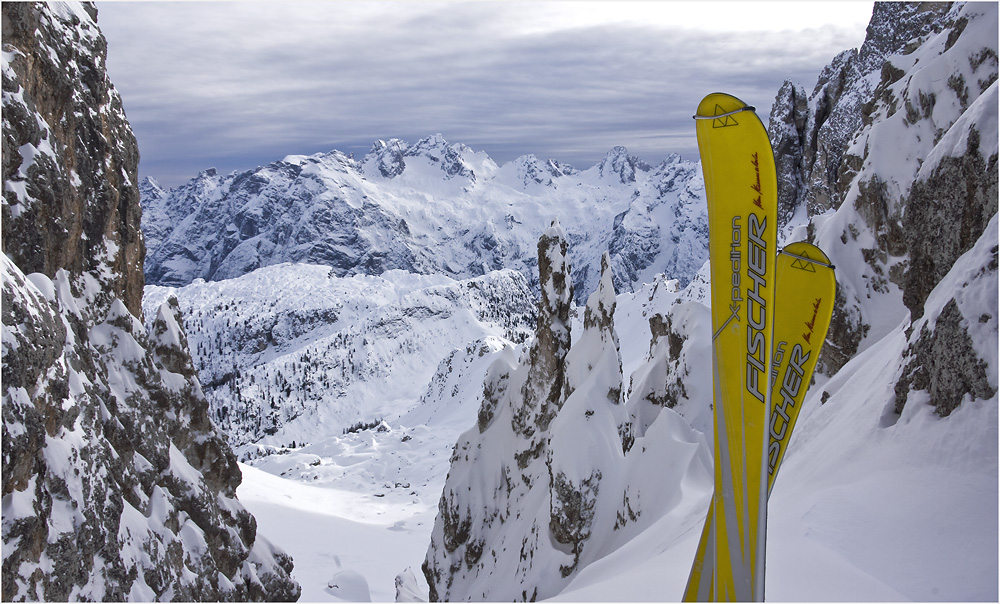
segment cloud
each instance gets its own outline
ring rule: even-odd
[[[529,152],[584,167],[597,163],[612,146],[623,145],[652,163],[673,152],[696,157],[691,113],[705,93],[723,89],[755,105],[764,121],[778,88],[787,77],[811,89],[820,70],[841,50],[860,44],[863,28],[833,25],[786,31],[715,31],[620,19],[598,24],[584,19],[538,23],[530,12],[545,9],[550,16],[574,3],[534,4],[482,2],[461,3],[327,2],[252,3],[101,3],[99,22],[109,42],[108,66],[139,141],[142,158],[141,172],[175,186],[211,165],[221,170],[246,169],[295,153],[310,153],[339,149],[363,154],[377,138],[417,139],[435,133],[490,153],[499,163]]]

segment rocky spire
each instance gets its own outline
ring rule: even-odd
[[[601,264],[601,275],[597,290],[589,296],[585,312],[583,333],[567,355],[563,395],[565,402],[551,426],[546,462],[548,467],[550,496],[549,529],[554,540],[569,549],[573,558],[560,566],[561,575],[568,576],[577,568],[587,542],[592,534],[597,515],[598,497],[604,475],[616,475],[622,466],[625,448],[623,439],[628,430],[622,398],[622,369],[617,334],[614,327],[615,291],[612,283],[609,256],[605,252]]]
[[[538,245],[538,261],[541,290],[536,335],[530,350],[530,368],[527,379],[521,391],[523,398],[522,404],[514,410],[513,431],[530,440],[538,432],[546,432],[549,424],[560,408],[563,400],[562,390],[564,379],[565,357],[570,347],[570,334],[569,315],[573,297],[573,290],[568,259],[568,246],[565,233],[557,220],[553,220],[551,225],[540,237]]]
[[[476,428],[463,434],[456,447],[440,502],[428,554],[422,568],[429,585],[431,600],[510,598],[526,601],[543,596],[532,578],[534,556],[551,554],[547,520],[534,514],[549,509],[550,473],[546,460],[551,424],[565,401],[566,356],[570,349],[570,313],[573,295],[566,235],[556,219],[538,240],[538,262],[541,291],[535,337],[521,362],[503,354],[488,370]],[[503,564],[513,575],[501,586],[489,578],[494,565]]]
[[[647,171],[651,169],[649,165],[642,162],[636,157],[629,154],[627,149],[622,146],[616,146],[608,152],[598,166],[598,170],[601,177],[622,184],[631,184],[636,182],[636,169]]]

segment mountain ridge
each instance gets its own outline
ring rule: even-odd
[[[209,168],[182,186],[164,192],[152,179],[142,182],[148,252],[146,278],[150,284],[181,286],[199,278],[217,280],[241,275],[260,266],[286,261],[327,264],[339,275],[374,274],[397,268],[420,273],[441,272],[455,278],[467,278],[503,268],[516,268],[536,287],[533,249],[540,225],[560,213],[581,258],[574,278],[580,292],[597,284],[592,270],[611,241],[613,273],[617,287],[628,290],[653,276],[656,262],[684,284],[707,258],[705,211],[697,202],[702,177],[693,164],[673,155],[654,168],[616,146],[595,166],[581,172],[552,160],[543,162],[528,154],[498,167],[487,155],[434,134],[412,145],[401,140],[377,141],[360,161],[337,151],[306,156],[291,156],[255,170],[221,175]]]

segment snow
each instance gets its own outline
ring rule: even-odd
[[[178,479],[179,484],[187,484],[192,496],[202,496],[201,486],[202,480],[200,472],[190,465],[183,453],[180,452],[172,441],[169,446],[169,454],[170,462],[169,469],[170,473]]]
[[[237,492],[239,499],[256,517],[259,531],[292,556],[295,562],[293,576],[303,586],[300,601],[365,601],[355,597],[368,590],[372,601],[395,601],[395,576],[407,567],[420,568],[437,505],[435,499],[409,512],[401,512],[375,502],[374,498],[359,491],[315,486],[279,478],[253,467],[240,464],[244,479]],[[331,589],[330,582],[341,586]]]
[[[995,400],[965,406],[947,418],[937,418],[929,405],[908,404],[896,425],[884,425],[881,401],[890,401],[898,360],[905,345],[902,328],[850,362],[824,389],[835,394],[824,404],[818,404],[818,389],[810,391],[798,427],[768,505],[768,596],[780,600],[933,599],[994,600],[997,592],[997,408]],[[825,558],[839,562],[833,567],[821,565]],[[787,572],[782,563],[788,561],[797,572]],[[818,592],[816,580],[829,589]]]
[[[980,135],[979,154],[986,158],[998,152],[998,82],[994,81],[984,93],[978,97],[947,132],[926,158],[917,175],[917,181],[926,180],[944,157],[959,157],[967,152],[971,124],[975,126]]]
[[[27,482],[22,489],[15,489],[3,496],[2,509],[2,516],[7,519],[29,518],[36,515],[34,508],[35,491],[37,476],[32,476]],[[7,551],[13,551],[13,546]]]
[[[39,273],[31,273],[24,278],[37,288],[48,301],[55,302],[55,287],[51,280],[46,275]]]
[[[197,282],[183,288],[146,287],[143,308],[148,321],[170,295],[179,299],[192,355],[213,410],[213,419],[230,433],[231,442],[239,446],[251,441],[274,446],[295,442],[317,442],[357,422],[396,418],[407,412],[425,390],[439,360],[479,338],[524,339],[533,325],[533,301],[526,282],[511,270],[459,282],[442,275],[421,275],[398,270],[387,271],[379,276],[356,275],[339,279],[326,266],[283,264],[264,267],[242,277],[218,282]],[[222,408],[251,407],[245,415],[224,414]]]
[[[346,601],[371,601],[371,596],[369,588],[364,576],[356,571],[348,570],[337,572],[328,583],[328,589],[330,593],[336,597]]]
[[[163,303],[157,308],[156,315],[156,321],[163,324],[165,328],[162,334],[154,334],[159,345],[173,347],[180,347],[181,343],[181,328],[176,321],[173,313],[167,303]]]

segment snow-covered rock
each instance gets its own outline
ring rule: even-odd
[[[241,477],[234,453],[215,430],[191,360],[176,302],[157,306],[148,331],[137,318],[141,313],[143,250],[136,183],[138,152],[118,97],[104,70],[106,44],[96,25],[96,9],[90,4],[4,3],[3,8],[3,193],[2,320],[3,599],[8,601],[95,600],[295,600],[299,594],[290,557],[257,533],[255,520],[235,497]]]
[[[49,10],[29,5],[13,5],[4,11],[3,66],[3,182],[2,231],[5,254],[27,274],[39,272],[52,276],[59,267],[76,273],[87,271],[100,280],[103,288],[123,301],[132,313],[138,313],[142,295],[144,246],[140,228],[140,208],[134,167],[138,164],[138,147],[124,114],[120,97],[105,71],[107,44],[96,23],[96,9],[90,4],[56,4]]]
[[[614,321],[616,303],[607,255],[603,260],[598,288],[588,299],[579,338],[571,344],[566,233],[556,222],[540,238],[538,252],[543,295],[535,338],[519,361],[511,351],[494,362],[488,372],[477,424],[460,436],[453,453],[423,569],[433,600],[500,600],[531,601],[548,598],[562,591],[582,569],[612,552],[650,525],[670,514],[685,517],[710,487],[710,456],[706,440],[671,410],[663,410],[658,424],[637,437],[630,426],[622,378],[622,364]],[[680,496],[682,479],[695,494],[686,501]],[[655,467],[656,480],[647,479]],[[662,459],[673,460],[664,468]]]
[[[845,153],[853,135],[866,121],[870,123],[868,104],[885,71],[885,59],[895,53],[910,53],[920,37],[942,29],[944,22],[941,18],[950,6],[945,3],[902,3],[883,2],[875,4],[865,40],[861,48],[843,51],[821,72],[811,93],[807,95],[801,86],[787,80],[779,90],[771,111],[768,130],[776,158],[779,188],[779,227],[802,222],[810,217],[840,207],[855,169],[846,160]]]
[[[820,370],[830,375],[852,356],[885,335],[909,315],[918,318],[924,298],[953,264],[979,237],[996,208],[997,138],[996,106],[997,44],[992,32],[998,17],[984,5],[972,3],[956,6],[939,19],[939,31],[926,34],[904,53],[890,56],[867,110],[869,120],[854,136],[843,157],[855,172],[844,192],[844,202],[836,213],[815,217],[807,229],[837,266],[852,267],[838,272],[838,298],[828,347],[821,358]]]

